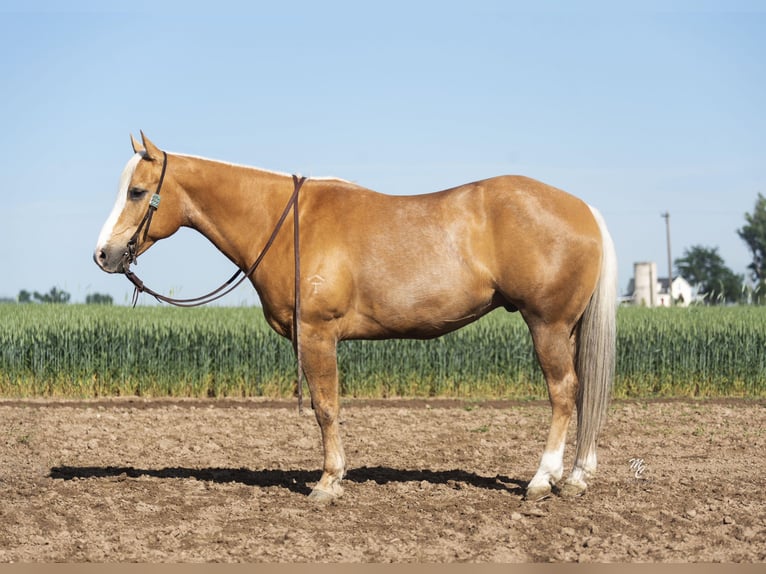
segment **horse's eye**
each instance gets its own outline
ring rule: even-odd
[[[139,200],[143,198],[146,194],[147,190],[141,188],[135,187],[129,188],[129,198],[132,200]]]

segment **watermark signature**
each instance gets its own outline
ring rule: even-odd
[[[628,462],[630,466],[630,470],[636,480],[648,480],[643,474],[649,469],[643,458],[631,458]]]

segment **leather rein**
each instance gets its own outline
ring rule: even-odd
[[[293,175],[294,190],[287,203],[269,238],[257,258],[247,270],[238,269],[233,275],[217,288],[206,294],[195,298],[181,299],[167,296],[150,289],[130,268],[131,264],[137,263],[138,240],[143,231],[142,241],[146,240],[153,216],[160,204],[160,194],[164,180],[168,161],[167,153],[163,151],[163,164],[156,191],[151,197],[147,211],[128,243],[122,258],[123,273],[134,286],[132,301],[134,308],[141,293],[147,293],[159,301],[180,307],[194,307],[203,305],[224,297],[236,288],[256,270],[274,242],[292,208],[294,219],[295,302],[293,325],[293,346],[296,354],[298,365],[297,390],[299,409],[302,413],[302,359],[300,351],[300,266],[298,198],[300,190],[307,178]]]

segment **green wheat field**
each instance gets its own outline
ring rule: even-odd
[[[58,397],[81,398],[112,396],[177,397],[289,397],[295,393],[296,367],[291,343],[270,331],[258,307],[217,307],[186,309],[147,306],[134,308],[88,305],[0,304],[0,397]],[[766,307],[694,307],[667,309],[621,308],[618,314],[617,370],[613,396],[619,398],[682,397],[766,397]],[[348,341],[339,343],[340,387],[345,397],[426,397],[536,399],[548,397],[526,326],[519,315],[498,310],[464,329],[435,340]]]

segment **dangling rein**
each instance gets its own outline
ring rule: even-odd
[[[167,167],[167,154],[163,150],[163,164],[156,192],[152,195],[147,211],[127,245],[127,249],[122,258],[123,273],[135,287],[131,302],[135,306],[141,293],[147,293],[159,301],[180,307],[194,307],[203,305],[221,298],[235,289],[256,270],[275,240],[289,212],[293,209],[294,223],[295,300],[293,323],[293,345],[297,360],[297,384],[299,413],[302,413],[302,361],[300,348],[300,271],[298,195],[306,178],[293,175],[294,190],[265,246],[252,265],[245,272],[240,268],[218,288],[204,295],[195,298],[179,299],[166,296],[151,289],[130,269],[131,264],[137,261],[137,246],[139,237],[143,231],[142,241],[146,240],[153,215],[160,205],[160,194]]]

